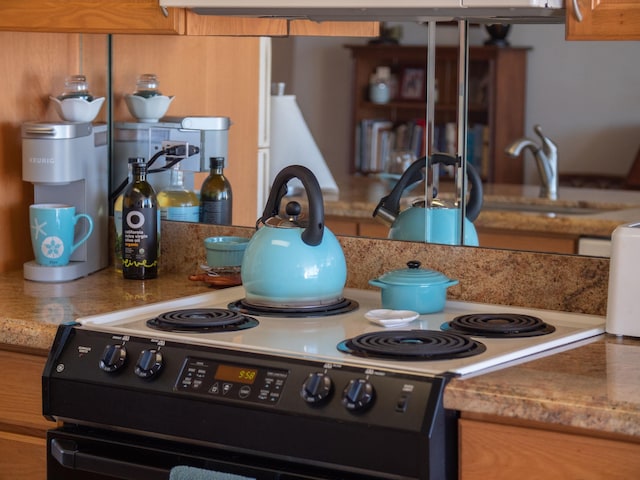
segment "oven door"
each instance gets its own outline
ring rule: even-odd
[[[108,480],[113,479],[136,480],[167,480],[216,479],[243,480],[247,479],[266,480],[364,480],[373,478],[352,472],[343,472],[296,464],[218,449],[196,446],[118,432],[66,425],[57,429],[49,431],[47,437],[47,480]]]

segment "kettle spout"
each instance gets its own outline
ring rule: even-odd
[[[375,209],[372,216],[378,221],[388,227],[392,227],[399,213],[398,211],[394,212],[386,207],[386,201],[388,200],[388,196],[386,196],[381,199],[379,203]]]

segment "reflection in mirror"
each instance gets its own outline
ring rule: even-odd
[[[492,120],[491,128],[499,130],[501,146],[477,144],[489,151],[493,169],[480,163],[485,205],[474,224],[478,232],[480,246],[566,253],[603,254],[602,250],[583,247],[591,243],[607,242],[616,225],[640,219],[640,193],[625,188],[627,173],[631,170],[638,148],[637,102],[628,101],[637,96],[639,50],[630,42],[565,42],[563,25],[515,25],[507,32],[508,47],[484,46],[489,37],[484,27],[469,28],[470,57],[469,76],[469,126]],[[397,98],[378,105],[368,99],[369,78],[389,57],[368,52],[373,46],[364,39],[298,37],[273,40],[273,61],[272,80],[285,82],[289,93],[295,95],[308,125],[340,189],[338,195],[325,194],[327,223],[337,233],[382,237],[388,237],[389,229],[377,224],[370,216],[381,198],[389,194],[397,179],[363,169],[354,160],[356,134],[364,118],[383,118],[395,122],[423,116],[425,99]],[[534,156],[528,150],[513,159],[503,149],[518,138],[530,137],[535,140],[534,125],[539,125],[558,146],[559,190],[556,202],[540,197],[540,182]],[[398,95],[412,96],[407,78],[416,79],[414,67],[426,64],[411,59],[426,59],[427,26],[416,24],[388,24],[386,29],[392,31],[400,44],[383,45],[389,49],[400,48],[407,68],[393,69],[402,62],[391,63],[391,86]],[[455,107],[451,107],[449,95],[455,94],[456,59],[436,65],[434,92],[436,125],[438,114],[455,118]],[[437,25],[437,58],[449,59],[447,47],[457,52],[458,28]],[[455,179],[443,177],[438,194],[450,198],[455,195]],[[404,207],[416,199],[424,199],[424,188],[414,187],[401,198]],[[493,84],[474,58],[481,58],[495,70],[498,80]],[[445,152],[455,135],[445,125],[440,132]],[[483,140],[483,129],[469,127],[470,135]],[[616,71],[616,85],[607,75]]]

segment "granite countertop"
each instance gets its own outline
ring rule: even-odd
[[[530,421],[596,432],[632,437],[635,442],[640,441],[640,345],[640,339],[606,334],[581,342],[580,346],[514,366],[463,379],[453,379],[447,386],[444,401],[445,408],[469,412],[510,418],[517,422]]]
[[[599,237],[609,237],[618,225],[640,219],[640,191],[565,187],[560,187],[558,201],[552,201],[539,197],[539,187],[532,185],[500,185],[490,184],[484,186],[484,206],[474,224],[478,227],[514,230],[537,231]],[[338,181],[339,193],[324,193],[325,213],[330,216],[370,219],[374,210],[381,198],[390,192],[391,186],[388,182],[374,175],[370,176],[352,176]],[[423,194],[419,187],[403,196],[403,203],[408,205]],[[452,197],[452,184],[443,184],[441,197],[445,199]],[[525,211],[532,207],[547,209],[550,211]]]
[[[625,436],[640,437],[640,339],[619,339],[605,334],[584,342],[581,346],[539,359],[473,377],[453,379],[445,391],[445,407],[464,411],[497,415],[583,428],[599,432],[611,432]],[[110,268],[76,281],[58,284],[37,283],[24,280],[21,271],[0,274],[0,286],[4,291],[0,321],[0,347],[44,354],[49,349],[58,325],[81,316],[101,313],[208,291],[210,287],[199,282],[189,281],[187,273],[162,274],[156,279],[142,282],[122,279],[121,275]]]
[[[114,268],[108,268],[82,279],[63,283],[42,283],[24,280],[22,270],[0,274],[0,287],[3,291],[2,310],[0,314],[0,348],[3,343],[12,348],[23,348],[29,350],[48,351],[58,325],[74,320],[79,317],[103,313],[120,309],[206,292],[209,288],[204,283],[190,281],[187,274],[160,274],[160,278],[144,281],[124,280],[121,273],[116,272]]]

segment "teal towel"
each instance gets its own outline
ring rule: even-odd
[[[227,473],[201,469],[187,466],[178,466],[171,469],[169,480],[256,480],[246,477]]]

